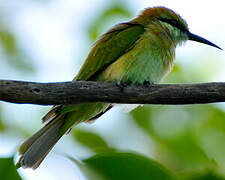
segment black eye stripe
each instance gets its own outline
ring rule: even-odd
[[[163,22],[165,22],[173,26],[177,27],[179,24],[177,20],[164,18],[159,18],[157,19]]]
[[[174,27],[175,27],[181,30],[182,31],[186,31],[186,28],[182,25],[176,20],[174,19],[169,19],[160,17],[157,19],[163,22],[165,22],[169,24]]]

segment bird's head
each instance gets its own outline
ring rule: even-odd
[[[148,8],[143,11],[134,21],[140,22],[142,24],[147,27],[154,24],[156,28],[160,31],[166,32],[168,36],[168,38],[171,38],[175,44],[179,44],[185,41],[190,40],[210,45],[211,46],[221,49],[221,48],[207,40],[190,32],[188,28],[188,26],[185,20],[179,15],[173,11],[167,8],[163,7],[154,7],[152,8]]]

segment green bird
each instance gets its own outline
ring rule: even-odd
[[[187,24],[184,19],[173,11],[164,7],[155,7],[151,8],[146,8],[139,16],[127,22],[118,24],[110,29],[97,40],[90,52],[80,71],[73,81],[109,81],[118,83],[143,84],[146,82],[153,83],[159,83],[171,70],[174,64],[175,50],[176,46],[188,40],[192,40],[213,46],[220,49],[222,49],[205,39],[191,33],[188,28]],[[99,117],[113,106],[109,103],[83,103],[74,105],[56,105],[41,119],[46,123],[44,127],[23,143],[19,148],[20,158],[16,167],[33,168],[37,168],[58,140],[76,124],[93,120]]]

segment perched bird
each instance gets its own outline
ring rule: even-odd
[[[73,81],[81,80],[84,81],[110,81],[119,83],[142,84],[146,82],[155,83],[159,83],[172,69],[174,63],[175,51],[176,46],[188,40],[199,42],[222,49],[205,39],[191,33],[188,28],[187,24],[184,19],[173,11],[164,7],[154,7],[145,9],[139,16],[127,22],[119,24],[113,27],[100,37],[94,45],[84,63],[80,71]],[[112,107],[112,104],[106,103],[83,103],[74,105],[55,105],[42,119],[45,124],[45,126],[22,144],[19,149],[20,157],[16,167],[33,168],[37,168],[58,140],[76,124],[89,121],[99,117]]]

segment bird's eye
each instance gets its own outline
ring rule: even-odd
[[[173,19],[169,19],[161,17],[158,18],[159,21],[167,23],[174,27],[175,27],[183,31],[186,31],[185,27],[182,26],[177,20]]]
[[[165,22],[175,27],[179,26],[179,22],[177,20],[173,19],[169,19],[160,17],[160,18],[157,19],[163,22]]]
[[[167,23],[171,24],[171,25],[176,27],[180,25],[179,24],[177,20],[172,20],[174,19],[168,21],[170,22]]]

